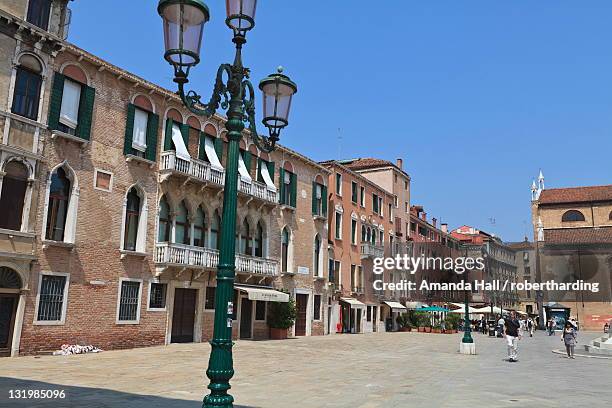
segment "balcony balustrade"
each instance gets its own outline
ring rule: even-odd
[[[177,157],[174,151],[161,152],[160,165],[160,172],[170,172],[177,173],[204,183],[211,182],[219,186],[224,186],[225,170],[214,168],[209,163],[193,158],[187,160]],[[274,204],[278,203],[278,195],[277,191],[269,189],[266,184],[258,182],[254,180],[245,180],[239,177],[238,184],[238,191],[240,192]]]
[[[369,243],[362,243],[361,246],[361,257],[364,258],[370,257],[375,258],[379,258],[384,256],[384,248],[381,246],[374,245]]]
[[[203,182],[212,182],[220,186],[224,185],[225,170],[211,167],[209,163],[192,158],[187,160],[177,157],[174,151],[161,152],[160,165],[160,171],[164,172],[165,171],[176,172]]]
[[[238,191],[242,193],[247,194],[259,199],[270,202],[275,204],[278,203],[278,193],[276,190],[272,190],[267,187],[266,184],[252,180],[248,181],[243,179],[239,176],[238,187]]]
[[[160,264],[192,267],[196,268],[213,269],[217,267],[219,260],[219,252],[215,249],[172,243],[156,243],[155,263]],[[241,273],[247,273],[265,276],[277,276],[279,268],[276,260],[241,254],[236,254],[236,272]]]

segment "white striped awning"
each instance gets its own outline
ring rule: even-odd
[[[365,304],[361,302],[356,299],[352,298],[341,298],[340,300],[346,303],[348,303],[351,307],[364,308],[365,308]]]
[[[248,295],[249,300],[267,301],[282,302],[289,302],[289,294],[278,291],[273,289],[260,287],[243,286],[239,285],[235,285],[235,288]]]
[[[389,301],[384,301],[383,303],[389,306],[391,309],[396,310],[406,310],[406,307],[400,303],[399,302]]]

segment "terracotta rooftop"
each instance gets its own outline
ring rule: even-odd
[[[544,189],[541,193],[539,200],[540,204],[576,203],[583,202],[606,201],[612,201],[612,185],[605,185],[603,186],[598,186],[576,187],[566,188]]]
[[[544,230],[544,240],[545,244],[612,244],[612,227],[602,227],[598,228],[576,228],[554,229]]]
[[[527,249],[531,249],[535,248],[533,242],[527,241],[522,241],[518,242],[510,242],[506,244],[511,248],[516,250]]]
[[[368,169],[381,168],[391,167],[403,173],[409,177],[409,175],[402,169],[401,169],[395,164],[387,160],[375,158],[355,158],[357,159],[339,160],[340,163],[354,171],[364,170]]]

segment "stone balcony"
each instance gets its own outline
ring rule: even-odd
[[[263,183],[258,182],[254,180],[248,181],[243,179],[239,177],[238,185],[238,189],[239,193],[241,193],[252,196],[258,199],[274,204],[278,204],[278,192],[275,190],[271,190]]]
[[[160,160],[160,173],[173,174],[190,178],[196,181],[204,183],[213,183],[218,186],[223,186],[224,184],[225,171],[221,169],[212,168],[209,163],[192,158],[189,160],[185,160],[177,157],[174,151],[166,151],[161,153]]]
[[[199,269],[215,269],[219,261],[219,251],[215,249],[172,243],[156,243],[155,256],[154,260],[156,264],[167,266],[189,267]],[[236,254],[236,272],[264,276],[278,276],[279,272],[278,263],[276,260],[241,254]]]
[[[362,243],[360,252],[361,254],[361,258],[369,258],[367,257],[375,258],[379,258],[384,256],[384,248],[381,246],[374,245],[369,243]]]
[[[174,151],[166,151],[161,153],[160,160],[160,173],[184,177],[194,181],[222,188],[225,182],[225,170],[214,168],[207,162],[192,158],[188,161],[177,157]],[[278,192],[270,189],[263,183],[253,180],[247,181],[238,176],[238,192],[270,204],[278,204]]]

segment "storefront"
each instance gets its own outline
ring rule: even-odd
[[[384,324],[384,331],[397,331],[399,328],[397,322],[397,317],[402,313],[406,312],[407,308],[399,302],[391,301],[383,301],[381,304],[381,320]]]
[[[341,312],[340,320],[342,323],[342,330],[338,332],[347,333],[363,333],[363,319],[365,312],[366,305],[354,298],[340,298],[340,314]]]

